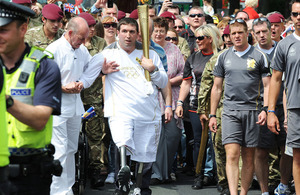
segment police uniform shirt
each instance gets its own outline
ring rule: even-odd
[[[239,57],[233,46],[225,51],[219,56],[215,66],[214,72],[214,76],[224,78],[225,83],[224,94],[224,109],[233,110],[256,110],[260,109],[259,106],[260,87],[262,74],[267,71],[269,67],[268,60],[265,54],[252,46],[249,45],[248,49],[243,52],[239,52],[240,56]]]
[[[190,92],[190,104],[192,111],[196,111],[198,107],[198,95],[201,82],[202,74],[206,65],[206,64],[213,55],[213,53],[207,54],[205,54],[201,51],[199,51],[194,53],[187,59],[185,64],[183,76],[183,80],[187,80],[192,79],[192,84]]]
[[[35,93],[33,99],[33,105],[39,105],[48,106],[52,108],[53,108],[53,115],[59,115],[61,111],[61,84],[60,73],[57,65],[53,60],[46,58],[41,61],[40,66],[36,73],[35,80]],[[29,53],[31,48],[26,43],[26,48],[22,55],[18,61],[15,65],[15,67],[11,69],[10,70],[6,69],[6,74],[12,74],[18,69],[22,62],[25,55]],[[0,60],[2,60],[1,58],[0,56]]]
[[[281,72],[285,72],[286,77],[285,78],[285,88],[287,96],[287,109],[296,109],[300,108],[300,85],[299,81],[300,77],[300,57],[298,51],[300,47],[300,37],[293,33],[293,34],[285,38],[279,42],[277,47],[275,53],[271,66],[271,68],[277,70]]]

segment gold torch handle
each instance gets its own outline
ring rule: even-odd
[[[143,54],[145,58],[149,59],[149,48],[150,44],[149,31],[149,11],[148,13],[149,8],[148,5],[139,5],[137,9],[138,9],[138,13],[139,21],[141,32],[142,38]],[[150,75],[148,71],[146,69],[145,72],[145,77],[147,81],[151,81]]]

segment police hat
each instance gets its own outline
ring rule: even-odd
[[[14,21],[15,20],[19,20],[26,21],[27,18],[35,15],[35,12],[31,10],[31,9],[25,6],[14,3],[1,0],[0,1],[0,27],[3,26],[4,26]]]

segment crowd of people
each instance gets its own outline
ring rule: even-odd
[[[35,194],[72,195],[75,181],[75,155],[77,151],[82,114],[93,105],[96,116],[88,120],[84,126],[89,148],[88,173],[92,188],[99,189],[107,183],[115,183],[115,195],[128,195],[135,179],[133,195],[151,195],[150,186],[177,181],[178,171],[194,177],[193,189],[198,190],[210,185],[216,185],[220,195],[246,195],[254,181],[258,182],[262,195],[300,193],[300,126],[297,122],[300,118],[300,59],[296,52],[300,41],[300,0],[292,0],[290,4],[290,17],[286,19],[282,14],[276,11],[264,15],[255,11],[259,0],[245,0],[246,7],[229,16],[216,15],[211,0],[203,0],[203,7],[193,6],[185,14],[178,5],[169,0],[164,0],[159,11],[153,6],[149,6],[149,27],[141,29],[138,10],[126,14],[115,5],[107,7],[107,0],[97,0],[88,11],[77,15],[64,8],[63,4],[54,2],[43,5],[31,0],[13,0],[9,2],[0,0],[0,194]],[[149,30],[149,43],[145,43],[141,30]],[[143,52],[143,44],[149,44],[149,59]]]

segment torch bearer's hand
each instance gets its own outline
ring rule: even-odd
[[[154,71],[156,67],[153,63],[152,59],[148,59],[143,56],[142,55],[141,62],[142,63],[140,63],[142,67],[150,73]]]

